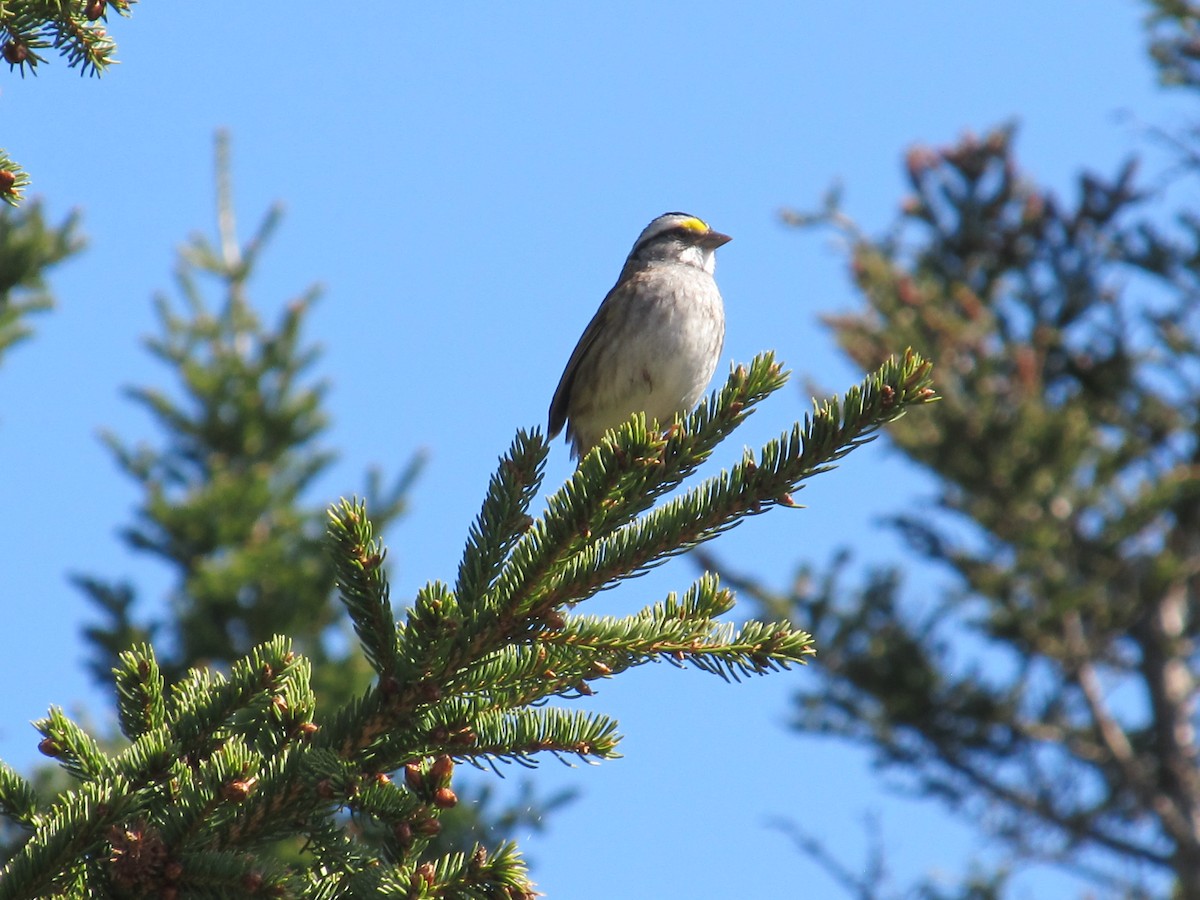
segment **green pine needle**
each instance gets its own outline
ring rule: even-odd
[[[0,815],[26,826],[30,826],[34,824],[39,805],[39,798],[33,786],[6,764],[0,761]]]
[[[116,684],[118,701],[118,714],[122,733],[133,741],[146,733],[163,725],[165,716],[165,683],[152,648],[147,644],[142,644],[119,654],[119,666],[112,670]]]
[[[491,586],[511,548],[529,526],[528,508],[541,484],[548,446],[538,433],[530,434],[521,429],[490,482],[486,498],[478,517],[470,527],[467,546],[459,570],[455,593],[464,610],[472,610]]]
[[[337,573],[337,586],[368,660],[377,673],[384,676],[392,674],[396,668],[399,649],[387,578],[383,565],[387,553],[380,541],[374,538],[372,525],[366,514],[365,503],[356,499],[344,500],[329,511],[329,531]]]
[[[650,662],[690,665],[730,681],[800,665],[814,652],[810,636],[783,623],[724,622],[735,596],[707,573],[685,591],[623,618],[570,613],[568,609],[770,508],[795,505],[790,495],[910,406],[931,400],[928,364],[912,353],[887,364],[842,399],[829,400],[776,440],[673,499],[655,502],[682,484],[763,398],[782,386],[786,377],[768,353],[733,372],[723,388],[661,435],[637,416],[604,439],[532,522],[527,511],[540,484],[548,446],[539,433],[520,432],[501,462],[468,538],[454,589],[435,580],[422,588],[399,625],[391,611],[382,547],[360,500],[343,501],[329,511],[329,531],[340,593],[378,681],[316,729],[309,665],[281,636],[260,645],[227,671],[192,670],[166,693],[154,654],[145,644],[124,652],[115,671],[122,729],[133,743],[112,756],[57,708],[39,723],[44,750],[83,782],[40,813],[30,785],[0,764],[0,813],[35,830],[0,872],[0,898],[94,892],[97,875],[124,892],[164,875],[166,859],[181,866],[172,887],[192,895],[230,896],[247,887],[274,895],[525,896],[532,891],[524,864],[511,845],[419,861],[439,827],[439,812],[458,801],[448,786],[451,758],[478,766],[533,765],[548,754],[567,762],[615,759],[620,738],[615,720],[583,708],[542,705],[551,698],[579,702],[593,694],[592,683]],[[264,848],[299,834],[308,840],[303,862],[291,867],[270,860]],[[356,840],[337,813],[343,810],[382,833],[382,849]],[[386,776],[412,763],[404,781]]]

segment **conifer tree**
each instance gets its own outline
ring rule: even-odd
[[[144,495],[134,525],[123,531],[128,546],[170,565],[176,579],[160,614],[137,619],[134,585],[81,575],[74,579],[103,613],[104,621],[84,629],[93,652],[90,667],[99,685],[107,687],[125,649],[152,638],[164,646],[156,660],[168,686],[194,666],[225,670],[250,649],[282,631],[311,663],[311,683],[329,711],[339,708],[366,688],[372,673],[355,642],[337,597],[333,560],[325,550],[327,511],[304,503],[310,483],[334,461],[335,454],[318,446],[327,426],[323,384],[304,378],[319,360],[319,348],[303,341],[303,325],[317,293],[313,288],[286,305],[275,327],[262,326],[249,286],[281,216],[278,207],[270,211],[245,247],[237,240],[228,137],[221,132],[216,143],[218,238],[215,244],[198,235],[181,251],[176,276],[184,307],[179,312],[165,295],[155,300],[163,333],[147,340],[147,347],[178,377],[183,397],[148,386],[129,390],[132,399],[147,408],[162,433],[161,447],[148,443],[132,447],[112,433],[103,435],[123,473],[135,479]],[[467,788],[472,804],[453,810],[435,844],[442,849],[458,848],[484,836],[506,836],[519,825],[541,827],[547,812],[569,799],[569,792],[541,798],[526,784],[518,804],[501,808],[485,785]],[[419,453],[388,486],[378,471],[369,472],[365,488],[380,530],[404,511],[407,491],[424,461]],[[222,293],[214,310],[203,294],[206,280]],[[43,789],[62,789],[62,779],[46,779]]]
[[[325,384],[306,380],[320,350],[303,342],[303,325],[318,292],[313,287],[286,305],[274,326],[264,326],[249,296],[249,285],[281,215],[273,208],[244,247],[237,239],[226,136],[217,136],[218,241],[197,236],[181,251],[176,273],[182,310],[162,295],[155,302],[163,334],[149,338],[145,346],[178,376],[182,397],[151,387],[132,388],[128,394],[149,412],[165,437],[161,448],[148,443],[132,446],[109,432],[103,436],[123,473],[137,481],[143,495],[134,525],[123,532],[129,546],[164,561],[176,572],[167,614],[141,623],[134,618],[135,588],[89,576],[76,579],[107,619],[86,631],[94,650],[91,669],[106,684],[121,652],[152,637],[159,645],[157,663],[169,685],[194,666],[225,667],[277,633],[285,633],[313,665],[314,686],[334,708],[366,687],[370,669],[338,630],[344,616],[336,599],[334,568],[324,548],[325,511],[303,505],[308,487],[335,460],[335,454],[319,445],[328,424],[323,407]],[[404,510],[406,491],[422,462],[419,455],[388,485],[378,471],[370,473],[366,494],[381,530]],[[216,284],[222,296],[214,307],[203,294],[205,279]]]
[[[1194,190],[1200,171],[1200,136],[1192,129],[1175,138],[1179,160],[1158,194],[1126,163],[1111,178],[1083,174],[1076,198],[1065,202],[1024,175],[1014,157],[1012,130],[1003,128],[941,149],[914,147],[905,161],[912,194],[886,238],[867,237],[833,205],[816,216],[791,216],[795,224],[832,223],[848,240],[852,273],[867,308],[828,321],[848,357],[869,370],[898,343],[926,352],[937,366],[940,403],[888,430],[895,447],[938,482],[934,502],[892,518],[912,554],[950,576],[935,596],[916,597],[897,567],[866,573],[852,590],[845,557],[826,569],[807,563],[790,594],[725,573],[768,610],[812,631],[821,651],[818,675],[797,697],[796,724],[803,733],[837,736],[872,750],[877,763],[913,789],[987,829],[993,850],[952,897],[1007,897],[1010,873],[1030,864],[1049,864],[1075,874],[1108,897],[1200,896],[1200,741],[1197,737],[1200,604],[1200,220],[1188,205],[1164,216],[1168,199]],[[1193,94],[1200,85],[1200,6],[1156,1],[1152,6],[1152,51],[1165,81]],[[857,867],[801,830],[798,842],[860,898],[908,896],[856,871],[881,871],[879,866]],[[932,898],[952,895],[927,883],[915,892]]]
[[[53,50],[64,57],[68,65],[86,75],[99,76],[115,59],[116,46],[105,25],[110,10],[127,17],[135,0],[10,0],[0,4],[0,55],[12,71],[19,72],[21,76],[37,74],[39,65],[47,62],[46,52]],[[21,166],[0,147],[0,199],[13,207],[19,204],[30,178]]]
[[[803,663],[811,652],[811,638],[783,622],[733,624],[717,620],[733,606],[733,595],[707,574],[685,591],[623,618],[593,616],[575,610],[597,593],[771,508],[795,506],[791,494],[908,407],[931,400],[928,364],[912,353],[888,363],[842,399],[828,402],[776,440],[671,499],[654,502],[682,484],[763,398],[781,387],[786,378],[769,353],[734,371],[724,386],[677,426],[661,434],[636,417],[585,457],[535,520],[528,510],[539,489],[548,445],[540,433],[519,432],[500,462],[468,538],[455,585],[429,582],[399,622],[394,619],[383,562],[386,554],[360,501],[342,500],[329,512],[329,534],[341,595],[376,679],[360,696],[317,725],[309,662],[279,636],[253,649],[226,673],[196,668],[168,689],[149,644],[122,653],[115,673],[125,747],[111,753],[56,707],[39,723],[42,752],[60,762],[79,784],[47,805],[10,767],[0,765],[0,813],[30,829],[31,836],[0,871],[0,900],[57,893],[69,896],[275,896],[531,897],[533,889],[519,855],[511,843],[428,859],[421,852],[441,828],[441,813],[459,803],[451,782],[456,762],[534,761],[544,754],[604,760],[617,754],[616,722],[581,707],[592,682],[659,659],[735,680]],[[263,850],[297,834],[306,840],[302,860],[287,865]],[[363,845],[339,811],[383,829],[384,846]]]
[[[52,308],[55,301],[47,281],[49,273],[59,264],[79,252],[84,246],[77,215],[72,214],[57,226],[47,224],[42,204],[35,201],[22,209],[0,206],[0,368],[7,360],[9,351],[16,345],[30,338],[34,332],[29,319]],[[9,846],[14,835],[10,822],[0,818],[0,859],[6,858],[5,848]],[[5,420],[0,413],[0,432],[5,429]]]
[[[721,389],[663,433],[636,416],[582,460],[574,475],[532,515],[549,447],[541,433],[520,431],[500,461],[468,537],[454,585],[429,582],[396,620],[384,565],[386,553],[362,500],[343,500],[328,510],[326,549],[288,544],[281,564],[314,572],[322,564],[307,555],[326,551],[371,678],[347,703],[313,690],[313,663],[297,646],[320,654],[320,641],[271,636],[226,665],[198,665],[168,679],[157,652],[144,640],[116,654],[114,670],[122,742],[110,748],[54,707],[38,724],[41,751],[72,777],[74,786],[52,799],[0,762],[0,815],[26,836],[0,871],[0,900],[29,897],[396,896],[419,898],[532,897],[533,886],[516,846],[503,842],[453,852],[433,844],[461,800],[454,781],[455,766],[537,761],[546,754],[602,761],[617,755],[617,722],[587,707],[592,683],[659,660],[735,680],[802,664],[812,652],[810,636],[783,622],[722,622],[735,598],[710,575],[628,617],[595,616],[580,608],[596,594],[724,532],[748,516],[795,505],[792,493],[910,407],[932,400],[929,364],[912,352],[888,362],[844,396],[826,402],[757,453],[745,450],[720,473],[696,484],[696,470],[786,376],[769,353],[733,371]],[[188,265],[207,264],[227,289],[225,308],[211,314],[193,291],[190,320],[163,311],[168,334],[153,345],[186,372],[187,405],[144,391],[136,393],[179,437],[166,453],[140,453],[113,441],[122,465],[148,485],[148,500],[131,535],[167,558],[179,546],[212,548],[212,537],[196,510],[223,510],[223,479],[237,480],[245,468],[214,457],[198,437],[209,426],[231,460],[288,444],[278,436],[316,435],[311,391],[291,382],[272,395],[279,430],[235,428],[263,361],[293,357],[298,316],[286,313],[279,337],[268,340],[242,302],[243,277],[259,243],[238,256],[202,253],[194,244]],[[211,561],[221,585],[243,572],[244,533],[221,552],[186,557],[201,571]],[[290,510],[304,479],[272,481],[253,471],[243,487]],[[195,349],[208,359],[230,353],[224,379],[208,379],[205,366],[188,364]],[[109,628],[104,648],[136,629]],[[118,624],[129,623],[128,604],[113,603]],[[303,473],[324,457],[298,453]],[[184,664],[170,647],[163,656],[175,670]],[[302,849],[290,857],[277,852],[281,841]],[[244,337],[230,349],[221,342],[234,333]],[[293,380],[304,366],[284,367]]]
[[[45,282],[49,270],[83,249],[83,240],[79,232],[77,215],[70,215],[60,226],[47,225],[42,205],[36,202],[21,211],[0,206],[0,364],[12,347],[32,334],[29,318],[52,307],[54,301]]]

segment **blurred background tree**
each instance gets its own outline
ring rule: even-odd
[[[1001,897],[1012,872],[1035,863],[1061,867],[1091,883],[1106,897],[1200,896],[1200,744],[1196,736],[1200,552],[1200,220],[1189,201],[1170,209],[1174,196],[1193,196],[1200,171],[1200,131],[1173,134],[1174,164],[1150,189],[1131,161],[1111,177],[1082,174],[1075,199],[1065,202],[1025,177],[1014,157],[1011,127],[940,149],[916,146],[905,157],[910,188],[894,228],[881,238],[867,236],[838,210],[836,195],[818,214],[784,214],[796,227],[831,226],[847,241],[852,276],[866,304],[863,311],[826,319],[842,350],[866,370],[897,348],[911,346],[934,359],[941,402],[927,415],[906,417],[887,432],[896,450],[935,480],[936,494],[888,520],[906,538],[910,560],[881,570],[854,573],[849,552],[825,566],[805,560],[791,589],[779,592],[752,578],[724,572],[773,614],[787,614],[817,637],[816,677],[796,698],[795,726],[801,734],[831,736],[871,749],[878,766],[914,795],[935,800],[986,831],[995,852],[975,862],[970,880],[951,889],[929,882],[897,891],[887,882],[881,849],[867,865],[853,865],[795,824],[786,825],[802,850],[825,866],[854,897]],[[1151,53],[1164,84],[1194,94],[1200,86],[1200,5],[1155,1],[1148,22]]]
[[[6,206],[0,208],[0,364],[4,361],[9,349],[32,334],[29,317],[52,308],[53,299],[46,282],[46,276],[54,267],[82,250],[84,242],[79,232],[77,216],[71,215],[58,226],[47,225],[41,203],[35,202],[20,210]]]
[[[315,354],[298,339],[305,302],[290,303],[276,331],[260,327],[244,289],[277,216],[268,216],[250,243],[236,240],[225,140],[218,140],[218,244],[193,241],[180,268],[188,317],[159,303],[165,335],[149,347],[178,371],[184,401],[150,390],[134,391],[168,437],[165,451],[107,442],[147,495],[129,545],[167,560],[178,573],[168,615],[144,625],[133,618],[134,590],[89,578],[80,582],[113,621],[90,632],[99,668],[111,659],[122,739],[92,734],[55,706],[33,725],[42,736],[37,748],[76,783],[54,798],[0,763],[0,813],[18,832],[0,874],[0,896],[364,896],[533,898],[525,863],[513,842],[451,850],[440,814],[461,804],[450,784],[455,764],[532,763],[540,757],[613,760],[620,738],[614,718],[550,701],[585,699],[596,693],[589,685],[650,663],[689,665],[729,682],[789,670],[812,654],[811,636],[782,622],[727,622],[736,598],[710,575],[628,616],[580,615],[575,607],[768,509],[796,507],[792,495],[911,407],[934,401],[930,364],[909,350],[723,472],[658,505],[655,501],[679,487],[788,375],[769,351],[731,372],[722,388],[665,433],[636,416],[588,456],[535,520],[528,512],[541,490],[549,444],[539,431],[520,430],[498,465],[468,539],[454,586],[431,580],[397,620],[384,567],[387,553],[362,502],[343,500],[327,513],[328,547],[309,543],[300,495],[329,459],[310,445],[321,430],[320,390],[300,383]],[[339,597],[352,623],[355,649],[341,654],[323,641],[338,617],[301,591],[307,582]],[[469,841],[489,817],[489,838],[512,820],[477,808],[456,829]],[[224,303],[211,313],[192,276],[212,273],[225,289]],[[385,497],[384,522],[397,516],[415,463]],[[114,644],[157,633],[168,648],[165,667],[147,642],[116,654]],[[315,681],[342,706],[318,724]],[[328,585],[309,555],[332,556]],[[361,669],[358,696],[341,699]],[[276,593],[292,567],[303,577]],[[260,631],[267,639],[233,659]]]
[[[160,295],[155,301],[162,332],[146,339],[147,349],[167,365],[178,384],[178,393],[147,386],[128,389],[129,397],[149,411],[162,441],[132,446],[110,432],[103,435],[121,471],[139,484],[143,499],[123,537],[128,547],[166,562],[174,577],[164,602],[140,609],[135,585],[88,574],[72,578],[101,612],[101,620],[85,627],[92,673],[100,689],[110,691],[119,654],[140,642],[154,642],[167,684],[175,683],[192,667],[214,667],[225,673],[236,659],[280,633],[313,663],[312,684],[321,700],[319,716],[331,715],[364,692],[373,676],[337,596],[325,506],[306,502],[308,486],[334,462],[337,454],[319,445],[329,422],[323,406],[325,384],[308,376],[320,357],[319,347],[305,341],[302,327],[319,291],[312,287],[286,305],[276,323],[264,325],[248,290],[259,261],[282,217],[279,206],[270,210],[247,243],[238,241],[227,137],[219,133],[216,146],[217,242],[195,235],[181,251],[175,276],[183,307]],[[19,210],[0,208],[0,352],[30,333],[25,317],[53,305],[44,277],[47,270],[82,247],[75,215],[56,228],[46,226],[38,202]],[[506,801],[491,785],[467,782],[460,792],[465,801],[445,814],[444,828],[427,849],[433,857],[480,842],[495,845],[519,827],[539,829],[547,812],[570,799],[569,791],[541,798],[525,783]],[[368,473],[363,493],[381,530],[405,512],[407,493],[425,459],[418,453],[391,479],[376,469]],[[72,784],[60,768],[46,766],[34,778],[43,796],[51,796]],[[9,851],[26,837],[4,824],[2,838]],[[204,281],[218,285],[218,303],[205,299]]]
[[[182,309],[160,294],[155,303],[163,333],[146,339],[146,348],[169,367],[182,396],[153,387],[132,387],[127,394],[147,410],[162,433],[162,443],[131,446],[114,434],[103,434],[122,472],[135,480],[144,494],[133,525],[122,531],[128,547],[163,560],[176,577],[163,613],[139,621],[135,615],[136,591],[132,585],[89,575],[75,579],[103,613],[104,621],[87,629],[93,673],[100,685],[108,685],[119,654],[137,642],[154,642],[168,684],[194,666],[226,667],[275,634],[287,634],[314,665],[313,685],[328,711],[359,695],[371,679],[336,597],[334,567],[327,548],[325,506],[305,503],[306,488],[332,464],[337,455],[319,444],[329,424],[323,405],[326,384],[307,377],[320,355],[319,347],[304,342],[303,325],[319,291],[313,287],[285,305],[277,323],[264,326],[249,293],[249,283],[282,213],[279,207],[270,210],[247,243],[238,242],[226,136],[217,136],[218,240],[194,236],[180,252],[176,273]],[[382,530],[404,512],[406,493],[423,461],[418,454],[390,481],[378,471],[369,473],[364,493]],[[222,295],[215,307],[203,295],[202,280],[214,281]]]

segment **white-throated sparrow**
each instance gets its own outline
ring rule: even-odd
[[[574,456],[580,457],[598,443],[606,431],[621,424],[636,412],[644,412],[647,419],[667,424],[676,413],[690,412],[706,390],[721,353],[724,335],[723,301],[714,279],[715,250],[731,239],[695,216],[670,212],[653,220],[642,232],[628,256],[615,286],[610,290],[573,350],[549,408],[548,436],[553,439],[564,427]]]

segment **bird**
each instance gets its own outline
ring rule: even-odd
[[[671,211],[652,220],[638,236],[612,289],[608,292],[576,345],[563,372],[549,408],[548,437],[552,441],[565,426],[573,457],[579,459],[600,442],[606,431],[620,425],[639,411],[648,419],[668,423],[676,413],[689,413],[699,401],[712,377],[723,348],[725,326],[723,300],[714,278],[716,249],[732,240],[694,215]]]

